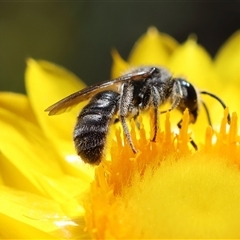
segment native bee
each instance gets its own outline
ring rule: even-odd
[[[189,109],[190,123],[195,123],[198,117],[199,105],[198,93],[192,84],[185,79],[172,77],[171,73],[167,69],[150,66],[137,68],[118,78],[93,85],[72,94],[49,107],[45,111],[49,111],[49,115],[53,115],[61,113],[65,111],[70,107],[86,100],[90,99],[89,103],[82,109],[77,119],[76,125],[74,129],[73,136],[77,153],[86,162],[92,164],[99,164],[103,155],[107,136],[111,123],[120,121],[125,136],[133,152],[138,152],[134,145],[127,123],[127,118],[135,118],[143,111],[153,107],[154,117],[153,121],[154,125],[154,134],[151,141],[156,141],[159,123],[159,114],[167,111],[159,112],[159,107],[168,100],[171,104],[171,108],[167,110],[170,111],[176,108],[182,112],[187,108]],[[199,94],[206,94],[214,98],[225,108],[227,107],[222,100],[215,95],[205,91],[200,91]],[[204,102],[203,105],[207,113],[209,123],[211,124],[208,110]],[[196,150],[197,146],[192,139],[191,143]],[[178,127],[181,128],[181,119],[178,124]]]

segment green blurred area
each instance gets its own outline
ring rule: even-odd
[[[168,33],[181,42],[185,41],[190,33],[196,33],[198,37],[198,42],[203,45],[213,56],[224,41],[235,31],[239,28],[240,20],[240,2],[225,1],[221,2],[202,1],[104,1],[57,2],[53,1],[36,1],[30,2],[6,1],[0,3],[0,91],[6,91],[25,92],[24,79],[25,59],[29,57],[51,61],[66,67],[77,75],[88,84],[110,79],[111,59],[110,51],[113,47],[117,48],[122,56],[126,58],[134,43],[150,26],[156,26],[160,31]]]

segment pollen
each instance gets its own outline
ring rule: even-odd
[[[120,127],[114,130],[115,138],[111,143],[109,151],[111,159],[104,159],[100,165],[95,169],[95,180],[91,185],[90,191],[85,200],[86,220],[86,228],[94,238],[99,239],[110,238],[114,239],[123,238],[127,239],[140,238],[193,238],[240,237],[240,231],[238,227],[240,219],[240,183],[239,164],[239,137],[237,133],[237,114],[232,115],[230,127],[227,123],[228,110],[225,110],[219,132],[214,132],[210,127],[206,127],[206,136],[205,143],[199,146],[198,152],[189,144],[191,137],[188,127],[189,117],[187,109],[183,115],[182,127],[178,134],[174,134],[171,129],[170,118],[170,113],[165,114],[165,123],[164,128],[158,131],[156,142],[151,141],[152,131],[152,122],[150,128],[144,127],[146,120],[143,116],[140,120],[140,127],[136,128],[134,121],[131,121],[131,135],[138,153],[134,154],[128,144],[124,139]],[[214,144],[213,137],[217,139]],[[164,115],[160,118],[163,122]]]

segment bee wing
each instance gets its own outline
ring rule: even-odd
[[[67,111],[74,106],[83,101],[87,100],[97,93],[102,90],[110,90],[119,91],[119,89],[122,83],[129,80],[141,80],[149,75],[148,72],[144,71],[135,72],[126,74],[121,77],[111,80],[106,81],[99,84],[96,84],[81,90],[72,94],[50,106],[44,111],[49,112],[48,115],[53,115],[60,114]]]
[[[107,90],[112,88],[110,87],[114,85],[113,81],[108,81],[101,84],[97,84],[83,89],[68,96],[64,98],[52,105],[48,107],[45,111],[50,113],[47,114],[50,115],[54,115],[63,113],[69,110],[76,105],[83,101],[87,100],[97,93],[98,92],[103,89],[105,89]]]

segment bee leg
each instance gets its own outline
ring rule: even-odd
[[[122,92],[119,103],[119,117],[121,124],[123,128],[124,135],[125,135],[128,142],[131,148],[134,153],[137,153],[137,151],[134,146],[129,130],[126,120],[127,117],[129,113],[131,107],[133,96],[133,87],[131,84],[127,83],[125,83],[122,88]]]
[[[191,137],[190,138],[190,143],[196,151],[198,150],[198,146],[197,145]],[[182,118],[178,123],[177,125],[180,130],[182,126]]]
[[[134,122],[135,122],[138,129],[140,130],[141,125],[140,124],[138,120],[137,119],[139,115],[139,114],[136,115],[132,118],[134,118]],[[119,118],[114,119],[114,122],[113,123],[115,124],[119,122],[120,121]]]
[[[120,116],[120,120],[123,128],[123,131],[131,148],[133,152],[133,153],[137,153],[137,151],[134,146],[129,130],[126,122],[126,118],[122,116]]]
[[[159,90],[155,87],[154,86],[151,88],[152,92],[152,101],[154,113],[154,135],[151,141],[154,142],[156,142],[157,134],[159,126],[159,110],[158,108],[160,104],[161,100],[160,93],[159,95]]]

